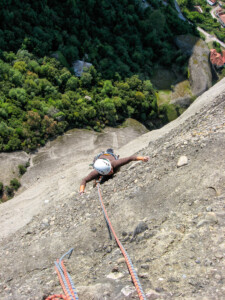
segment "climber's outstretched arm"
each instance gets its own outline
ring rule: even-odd
[[[130,156],[128,157],[123,158],[113,161],[112,164],[113,168],[118,168],[122,166],[127,164],[132,161],[138,161],[140,160],[145,162],[149,161],[149,157],[147,156]]]
[[[93,171],[89,173],[86,177],[82,179],[79,192],[81,194],[83,194],[86,186],[86,183],[90,181],[98,178],[99,177],[99,173],[95,170],[93,170]]]

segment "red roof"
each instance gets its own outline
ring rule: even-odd
[[[210,60],[212,64],[217,66],[219,67],[224,65],[225,63],[225,50],[222,51],[222,55],[215,50],[216,49],[211,49],[210,52]]]
[[[225,14],[221,14],[220,16],[219,14],[219,18],[223,21],[221,22],[225,23]]]
[[[218,1],[216,0],[209,0],[213,3],[216,3]]]

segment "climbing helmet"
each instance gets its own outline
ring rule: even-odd
[[[111,170],[111,166],[112,168],[110,161],[107,159],[102,158],[104,159],[97,159],[94,164],[94,169],[99,173],[102,175],[107,175]]]

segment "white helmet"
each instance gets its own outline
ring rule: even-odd
[[[107,175],[111,170],[111,164],[109,160],[107,159],[97,159],[94,164],[94,169],[100,173],[102,175]]]

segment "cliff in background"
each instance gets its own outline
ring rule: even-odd
[[[145,134],[129,143],[118,150],[121,157],[135,153],[151,156],[148,164],[135,162],[122,168],[113,179],[101,186],[104,201],[111,221],[124,246],[130,255],[148,299],[223,299],[224,291],[225,213],[224,209],[225,191],[225,159],[225,118],[224,114],[225,102],[225,78],[198,98],[180,117],[161,129]],[[51,174],[46,173],[43,178],[45,184],[31,183],[25,192],[24,205],[30,201],[38,201],[41,192],[41,201],[32,217],[18,231],[17,226],[23,206],[23,193],[20,194],[20,209],[16,208],[16,198],[0,206],[0,222],[3,232],[0,244],[0,267],[1,273],[0,298],[4,300],[24,299],[41,299],[49,294],[62,292],[56,275],[53,268],[53,262],[73,246],[74,252],[67,265],[78,292],[79,299],[138,299],[126,266],[114,240],[109,240],[108,233],[98,200],[97,190],[89,184],[85,195],[81,197],[75,192],[71,177],[76,184],[76,190],[82,176],[88,172],[88,162],[84,161],[78,166],[78,171],[74,173],[74,169],[68,166],[59,176],[65,175],[64,182],[54,181]],[[53,156],[51,166],[58,168]],[[6,226],[10,226],[10,222],[14,224],[8,232]],[[72,156],[68,160],[72,166]],[[88,153],[89,160],[92,153]]]

